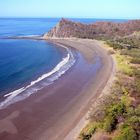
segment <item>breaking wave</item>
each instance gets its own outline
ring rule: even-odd
[[[67,48],[62,45],[58,45],[66,49],[67,51],[67,56],[62,59],[62,61],[61,61],[49,72],[45,74],[44,74],[37,79],[33,81],[28,85],[25,87],[23,87],[7,94],[3,96],[6,98],[6,99],[0,103],[0,109],[7,107],[9,105],[24,99],[28,97],[32,94],[35,93],[40,90],[46,86],[50,85],[51,84],[66,72],[75,62],[76,61],[72,52],[71,49]]]

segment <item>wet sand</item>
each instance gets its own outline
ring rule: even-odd
[[[105,50],[99,46],[96,42],[92,40],[72,39],[55,39],[51,40],[47,40],[58,44],[62,44],[75,49],[78,50],[77,55],[77,60],[75,65],[53,84],[41,90],[24,100],[11,105],[5,109],[0,110],[0,140],[63,140],[66,138],[72,140],[74,140],[74,137],[67,137],[69,134],[87,112],[92,102],[100,95],[108,80],[112,72],[113,66],[113,62],[111,56],[109,56]]]

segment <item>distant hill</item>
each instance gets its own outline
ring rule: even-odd
[[[107,38],[111,38],[125,36],[132,34],[132,33],[140,31],[140,20],[132,20],[125,22],[121,23],[107,22],[98,22],[91,24],[85,24],[77,22],[69,21],[71,20],[65,19],[63,18],[55,27],[46,34],[45,33],[44,37],[52,37],[65,38],[70,37],[87,38]]]

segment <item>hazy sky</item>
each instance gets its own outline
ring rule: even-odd
[[[140,0],[0,0],[0,17],[71,17],[98,18],[123,18],[136,19],[134,18],[140,19]]]

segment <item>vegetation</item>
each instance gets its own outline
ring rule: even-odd
[[[119,55],[121,54],[117,54],[115,55],[117,62],[118,70],[122,73],[123,73],[129,76],[132,76],[133,72],[133,70],[129,64],[129,61],[127,57],[125,56]],[[127,59],[126,60],[126,58],[127,58]]]
[[[95,132],[97,127],[97,124],[91,122],[91,123],[88,124],[81,132],[79,138],[83,140],[89,140]]]
[[[94,125],[97,124],[95,130],[94,128],[94,133],[88,133],[91,134],[89,140],[93,134],[102,130],[103,131],[107,134],[110,135],[112,140],[140,140],[140,47],[135,45],[139,42],[137,42],[133,39],[124,38],[124,41],[123,39],[119,39],[111,41],[109,40],[106,44],[113,48],[113,52],[111,49],[111,55],[116,59],[117,63],[117,70],[116,79],[112,87],[110,92],[110,96],[107,98],[105,98],[106,101],[102,103],[102,105],[98,108],[98,112],[101,112],[99,113],[95,113],[94,110],[95,109],[91,110],[90,120],[90,124]],[[102,115],[98,115],[101,113],[102,111]],[[86,134],[86,131],[83,132]],[[81,140],[85,140],[87,139],[83,139]]]
[[[131,126],[127,126],[122,128],[121,128],[120,132],[118,134],[115,138],[112,139],[114,140],[137,140],[137,136],[135,131]]]
[[[104,39],[112,39],[118,37],[118,36],[123,37],[123,36],[132,34],[134,32],[135,32],[139,31],[140,27],[140,20],[131,20],[127,22],[123,23],[104,22],[98,22],[91,24],[85,24],[71,21],[63,18],[63,20],[62,18],[56,27],[55,27],[44,36],[51,37],[53,37],[54,36],[62,38],[64,37],[68,38],[67,37],[87,38],[94,39],[106,40]],[[132,41],[126,38],[127,39],[123,39],[124,43],[133,44],[134,40],[135,42],[137,41],[133,39],[133,35],[132,37]],[[133,34],[135,35],[140,34],[138,33]],[[119,39],[121,41],[122,41],[120,37]]]
[[[116,116],[111,115],[107,115],[104,121],[104,130],[107,132],[112,132],[116,127],[117,121],[115,117]]]

